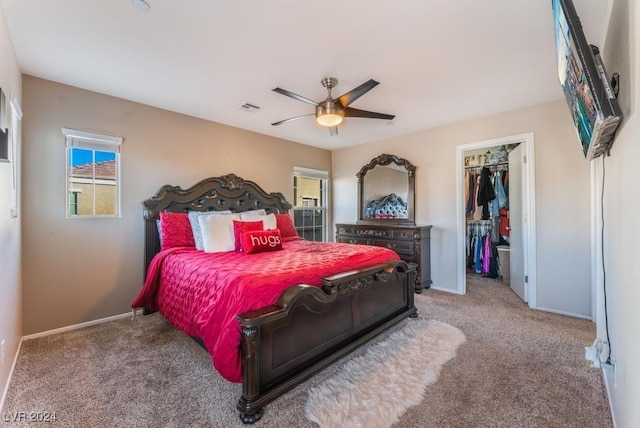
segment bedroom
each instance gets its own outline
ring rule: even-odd
[[[13,94],[22,94],[23,126],[21,205],[19,221],[10,219],[7,213],[2,219],[2,269],[0,315],[0,339],[7,340],[7,360],[11,362],[21,336],[125,313],[142,279],[140,202],[167,182],[189,186],[204,177],[232,172],[258,182],[270,191],[281,191],[291,200],[291,171],[294,165],[330,171],[334,210],[328,224],[355,220],[355,174],[360,166],[392,146],[394,154],[409,159],[417,166],[417,221],[438,226],[431,243],[434,286],[456,291],[455,251],[455,147],[460,144],[531,132],[535,132],[537,193],[539,306],[587,317],[593,316],[591,308],[590,191],[590,167],[573,144],[563,144],[575,138],[562,100],[386,139],[351,148],[327,150],[267,136],[21,74],[15,61],[2,63],[0,86]],[[605,217],[610,220],[606,251],[608,281],[612,285],[609,308],[611,329],[618,344],[617,362],[622,375],[616,385],[609,379],[613,411],[620,426],[629,426],[639,415],[630,403],[640,400],[640,375],[633,364],[639,353],[633,330],[640,320],[633,304],[639,301],[633,266],[637,247],[626,241],[627,231],[633,230],[637,201],[624,197],[633,193],[631,174],[638,149],[634,143],[639,132],[630,114],[607,163],[608,197],[605,202]],[[124,136],[123,177],[125,185],[136,183],[122,198],[124,216],[118,219],[67,222],[59,195],[65,180],[55,173],[64,163],[61,128],[72,123],[87,129],[113,129]],[[637,78],[637,58],[613,44],[609,68],[626,60]],[[8,168],[2,163],[2,207],[8,207]],[[3,22],[2,54],[14,52]],[[629,10],[621,16],[637,16],[638,11],[625,2],[615,2],[615,6]],[[622,37],[615,30],[625,26],[609,24],[608,43]],[[6,385],[9,364],[2,366],[0,387]],[[638,36],[631,31],[629,44],[638,44]],[[558,217],[572,219],[570,223],[559,224]]]

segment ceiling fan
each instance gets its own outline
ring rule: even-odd
[[[303,102],[314,105],[316,109],[315,113],[311,113],[293,117],[272,123],[275,126],[315,114],[317,122],[321,125],[329,128],[331,136],[338,134],[337,126],[342,122],[344,117],[355,117],[393,120],[395,115],[386,114],[356,109],[348,106],[380,83],[371,79],[359,86],[337,98],[332,98],[331,91],[338,83],[337,79],[333,77],[328,77],[321,80],[322,85],[328,90],[328,97],[323,101],[317,102],[278,87],[273,89],[273,91],[290,97]]]

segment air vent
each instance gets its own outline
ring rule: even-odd
[[[255,104],[247,102],[244,103],[239,105],[236,107],[243,111],[252,112],[257,112],[259,111],[263,108]]]

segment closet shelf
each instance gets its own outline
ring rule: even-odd
[[[480,165],[472,166],[465,166],[465,171],[472,170],[480,170],[484,167],[486,167],[490,169],[494,168],[498,168],[506,166],[508,167],[509,162],[507,161],[503,161],[505,162],[501,162],[489,164]]]

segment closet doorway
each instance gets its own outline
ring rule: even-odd
[[[503,259],[509,259],[509,284],[515,293],[532,308],[536,308],[535,229],[535,207],[533,133],[518,135],[457,146],[457,241],[458,263],[458,292],[465,295],[469,262],[474,260],[474,252],[468,247],[470,240],[470,234],[488,235],[493,229],[493,248],[485,241],[481,248],[492,248],[494,261],[499,252],[505,251]],[[467,171],[481,170],[485,166],[490,169],[493,178],[508,174],[509,219],[507,236],[508,246],[500,246],[497,252],[495,245],[506,244],[504,228],[506,223],[502,225],[502,234],[497,234],[498,220],[494,221],[497,210],[488,215],[486,209],[482,215],[479,207],[475,214],[469,212]],[[487,157],[488,152],[493,154],[507,149],[508,157]],[[495,266],[491,265],[489,276],[495,275]],[[483,273],[489,266],[484,263]]]

